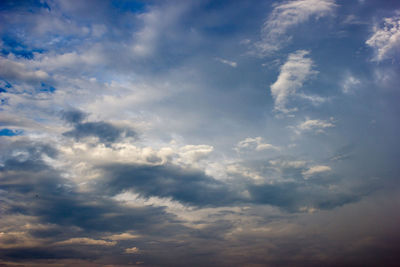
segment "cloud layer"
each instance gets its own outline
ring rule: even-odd
[[[398,14],[400,5],[391,1],[343,1],[319,0],[265,1],[69,1],[47,0],[43,1],[1,1],[0,9],[0,266],[262,266],[397,266],[400,259],[398,216],[399,190],[399,110]]]

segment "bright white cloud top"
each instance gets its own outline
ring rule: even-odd
[[[313,62],[311,58],[309,58],[309,51],[299,50],[294,53],[291,53],[288,57],[287,61],[281,66],[279,75],[276,81],[271,85],[270,89],[275,102],[275,110],[285,113],[296,110],[295,108],[289,109],[286,107],[288,102],[291,97],[295,97],[297,94],[299,89],[301,89],[304,83],[314,75],[316,75],[318,72],[314,70],[313,66]]]
[[[376,50],[376,55],[374,59],[377,61],[380,61],[385,59],[397,57],[399,55],[400,51],[400,11],[398,11],[396,16],[389,18],[385,18],[382,27],[376,26],[374,28],[374,32],[372,36],[365,43],[370,46]]]

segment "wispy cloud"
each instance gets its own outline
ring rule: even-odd
[[[236,68],[238,65],[236,62],[220,58],[216,58],[214,59],[224,64],[226,64],[232,67]]]
[[[287,113],[291,111],[295,111],[297,108],[289,109],[287,108],[287,104],[290,97],[296,96],[297,92],[309,78],[313,75],[319,73],[313,69],[313,63],[312,59],[308,57],[310,51],[303,50],[299,50],[289,55],[287,61],[281,66],[279,75],[277,79],[270,87],[272,96],[273,96],[275,104],[275,110],[280,112]]]
[[[82,237],[83,238],[73,238],[63,241],[58,242],[55,244],[60,245],[74,245],[72,244],[79,245],[91,245],[110,246],[114,246],[118,243],[114,241],[98,240],[95,239]]]
[[[306,22],[312,17],[319,18],[331,14],[336,5],[334,0],[298,0],[296,1],[289,1],[276,5],[272,12],[264,23],[261,33],[262,35],[262,40],[256,44],[257,48],[263,53],[270,53],[280,49],[284,44],[290,41],[291,36],[287,35],[287,31],[297,25]]]
[[[307,118],[307,119],[296,126],[292,127],[297,134],[300,134],[304,132],[323,133],[325,132],[325,129],[334,127],[335,126],[333,117],[328,120],[311,119]]]
[[[376,26],[374,28],[374,32],[372,36],[366,41],[366,44],[375,49],[375,56],[374,61],[381,61],[390,58],[399,54],[400,50],[400,11],[397,11],[398,15],[389,18],[385,18],[382,27]]]
[[[344,80],[342,84],[342,92],[346,94],[349,94],[354,93],[355,90],[360,86],[361,82],[361,81],[352,75],[348,74]]]
[[[267,150],[279,150],[279,148],[278,147],[271,144],[265,143],[262,138],[263,137],[257,137],[253,138],[249,137],[241,141],[236,145],[235,150],[239,152],[245,150],[254,150],[258,151]]]
[[[303,175],[305,179],[308,179],[315,175],[317,175],[323,173],[328,172],[332,170],[330,166],[322,165],[316,165],[318,166],[313,166],[302,172]]]

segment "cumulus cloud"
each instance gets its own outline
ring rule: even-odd
[[[281,66],[280,73],[277,79],[270,87],[272,96],[273,96],[275,104],[275,110],[285,113],[295,110],[296,109],[288,109],[286,106],[288,101],[290,97],[296,96],[297,92],[310,77],[311,76],[317,73],[317,71],[313,70],[313,61],[308,56],[310,51],[303,50],[299,50],[289,55],[287,61]]]
[[[326,172],[327,172],[331,171],[331,167],[324,165],[316,165],[318,166],[313,166],[306,170],[302,172],[303,175],[305,179],[308,179],[313,176],[319,174]]]
[[[377,61],[381,61],[385,59],[391,58],[397,55],[400,51],[400,12],[396,12],[399,14],[393,17],[384,19],[383,27],[375,26],[373,35],[366,41],[366,44],[375,49],[376,54],[374,60]]]
[[[279,148],[271,144],[270,144],[263,142],[263,141],[262,137],[256,137],[254,138],[248,137],[243,140],[239,142],[238,143],[235,148],[235,150],[239,152],[243,150],[254,150],[258,151],[267,150],[279,150]]]
[[[312,17],[319,18],[330,14],[336,6],[335,1],[333,0],[298,0],[296,1],[287,1],[276,5],[272,12],[264,23],[262,30],[262,40],[257,43],[257,48],[263,53],[270,53],[280,49],[282,45],[288,42],[292,38],[286,34],[288,30],[299,24],[307,21]]]
[[[295,127],[293,127],[296,133],[300,134],[304,132],[308,132],[323,133],[326,131],[324,131],[325,129],[334,127],[334,119],[332,118],[331,117],[329,121],[326,120],[312,119],[307,118],[307,119],[299,124]]]

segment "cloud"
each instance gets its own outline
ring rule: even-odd
[[[342,84],[342,91],[343,93],[348,94],[354,93],[355,89],[360,86],[361,82],[360,80],[353,76],[349,74],[345,79]]]
[[[21,62],[17,62],[6,58],[0,57],[0,76],[7,80],[18,82],[24,82],[30,84],[39,84],[46,81],[50,78],[49,74],[42,70],[33,70],[29,69],[28,65]]]
[[[315,119],[311,119],[307,118],[307,119],[299,124],[295,127],[293,127],[296,133],[300,134],[304,132],[308,132],[323,133],[326,128],[331,128],[335,126],[333,122],[335,120],[332,118],[330,118],[330,121],[324,120]]]
[[[189,205],[202,207],[203,206],[215,206],[232,205],[241,199],[227,184],[206,175],[200,171],[180,168],[180,167],[172,165],[149,166],[129,164],[110,164],[101,166],[104,172],[102,183],[98,183],[99,190],[111,195],[115,195],[121,193],[125,190],[131,190],[141,196],[148,198],[154,196],[162,198],[168,198]]]
[[[276,81],[270,87],[272,96],[273,96],[275,104],[275,110],[280,112],[287,113],[296,109],[288,109],[286,106],[288,101],[290,97],[296,96],[298,90],[303,86],[304,82],[308,80],[310,76],[314,75],[318,72],[313,69],[313,61],[307,57],[309,55],[309,51],[299,50],[289,55],[287,61],[281,66],[280,73]]]
[[[312,17],[319,18],[331,14],[336,5],[334,0],[299,0],[295,1],[287,1],[275,6],[272,12],[264,23],[261,33],[262,33],[262,40],[255,45],[261,53],[266,54],[279,50],[282,46],[290,40],[291,36],[287,35],[287,31],[299,24],[307,21]]]
[[[118,127],[110,123],[100,121],[98,122],[91,122],[77,123],[74,125],[74,129],[63,133],[64,136],[73,138],[77,141],[81,141],[88,137],[97,137],[98,141],[105,144],[109,144],[115,142],[121,138],[128,137],[133,137],[137,135],[133,130],[124,128]],[[73,117],[68,118],[74,120],[80,119],[80,117],[69,115]]]
[[[147,12],[137,15],[144,25],[139,31],[134,34],[134,41],[132,45],[131,50],[135,56],[142,57],[146,57],[155,56],[158,52],[159,47],[162,42],[159,40],[166,40],[171,41],[171,38],[177,33],[170,30],[177,30],[177,23],[185,10],[187,9],[187,4],[182,3],[179,5],[164,5],[162,8],[158,7],[153,7]]]
[[[136,247],[131,247],[133,248],[129,248],[125,249],[125,253],[130,254],[135,254],[140,253],[139,249]]]
[[[56,243],[56,245],[91,245],[110,246],[114,246],[118,243],[114,241],[99,240],[83,237],[79,238],[71,238],[67,240],[61,241]]]
[[[269,163],[274,166],[277,166],[281,168],[296,168],[296,169],[305,167],[307,165],[307,161],[301,160],[285,160],[279,159],[277,160],[270,160]]]
[[[238,64],[236,62],[227,60],[225,59],[220,58],[216,58],[214,59],[224,64],[226,64],[234,68],[236,68]]]
[[[373,35],[366,41],[366,44],[375,49],[376,54],[374,60],[377,61],[382,61],[382,60],[395,57],[400,51],[400,15],[396,15],[396,16],[389,18],[384,19],[383,27],[375,26]]]
[[[106,238],[114,241],[125,240],[127,240],[136,239],[140,237],[139,235],[134,235],[130,233],[123,233],[119,234],[116,234],[108,236]]]
[[[323,165],[316,165],[318,166],[313,166],[311,167],[307,170],[302,172],[303,175],[305,179],[308,179],[313,176],[317,174],[321,174],[322,173],[331,171],[331,167]]]
[[[242,150],[254,150],[258,151],[267,150],[279,150],[279,148],[273,145],[266,143],[264,143],[262,137],[257,137],[253,138],[249,137],[241,141],[236,145],[235,150],[239,152]]]
[[[81,123],[87,116],[87,114],[77,109],[73,109],[71,110],[63,111],[61,114],[62,119],[69,123],[76,124]]]

